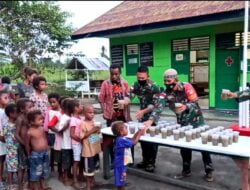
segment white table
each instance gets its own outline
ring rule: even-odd
[[[211,142],[208,142],[208,144],[202,144],[201,139],[202,138],[199,138],[195,139],[190,142],[186,142],[186,138],[182,138],[177,141],[173,139],[173,135],[169,136],[165,139],[161,139],[161,134],[157,135],[154,137],[150,137],[150,134],[146,134],[140,138],[140,141],[143,141],[155,143],[162,146],[165,146],[177,148],[185,148],[190,149],[196,151],[205,151],[213,154],[217,154],[231,157],[250,158],[250,138],[248,137],[240,136],[239,139],[238,143],[234,143],[223,148],[221,143],[220,142],[218,146],[213,146]],[[110,172],[111,167],[110,166],[110,150],[109,146],[104,142],[108,142],[111,138],[115,138],[111,130],[111,127],[101,128],[101,132],[103,136],[103,175],[105,179],[109,179],[111,175]],[[126,137],[132,138],[134,134],[128,134],[128,136]]]
[[[145,141],[155,143],[163,146],[167,146],[179,148],[186,148],[198,151],[206,151],[215,154],[220,154],[228,156],[237,156],[241,157],[250,158],[250,139],[249,137],[241,136],[239,137],[239,141],[238,143],[234,143],[226,147],[222,147],[222,145],[220,142],[218,146],[213,146],[211,142],[208,142],[208,144],[202,144],[201,139],[202,138],[195,139],[190,142],[186,142],[186,138],[182,138],[177,141],[173,139],[173,135],[169,136],[165,139],[161,139],[161,134],[157,135],[154,137],[150,137],[150,134],[146,134],[140,138],[140,141]],[[111,130],[111,127],[106,127],[108,128],[103,128],[101,131],[103,135],[114,136]],[[128,134],[128,136],[126,137],[132,138],[134,134]]]

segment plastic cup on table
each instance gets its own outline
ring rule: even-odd
[[[222,137],[222,145],[223,147],[227,147],[229,144],[229,136],[225,134],[223,135],[222,135],[221,139]]]
[[[155,126],[155,135],[158,135],[160,132],[160,127],[159,126]]]
[[[184,138],[185,136],[185,129],[183,128],[179,128],[180,134],[180,138]]]
[[[212,134],[215,132],[211,131],[208,131],[208,142],[212,142]]]
[[[179,140],[180,136],[180,131],[177,129],[173,130],[174,141],[175,140]]]
[[[192,138],[192,131],[188,130],[190,131],[185,131],[186,142],[191,142]]]
[[[230,146],[233,142],[233,132],[229,132],[231,133],[228,133],[229,139],[229,144]]]
[[[207,144],[208,142],[208,133],[207,132],[203,132],[202,134],[201,132],[201,136],[202,144]]]
[[[192,139],[196,139],[196,135],[197,131],[196,129],[192,129]]]
[[[200,137],[201,131],[201,129],[200,128],[196,128],[196,138],[200,138],[201,136]]]
[[[149,130],[151,138],[152,137],[156,136],[155,135],[155,127],[150,127]]]
[[[219,135],[217,134],[213,134],[212,137],[212,144],[213,146],[217,146],[219,142]]]
[[[167,137],[167,129],[165,128],[161,128],[161,134],[163,139],[166,139]]]
[[[233,142],[236,143],[239,141],[239,136],[240,132],[236,131],[234,131],[233,134]]]

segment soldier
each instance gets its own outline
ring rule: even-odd
[[[177,119],[177,123],[183,126],[190,124],[195,128],[199,126],[204,124],[204,119],[200,108],[198,102],[198,97],[195,90],[191,84],[178,81],[177,71],[173,69],[167,69],[164,74],[164,82],[166,87],[165,91],[158,94],[155,98],[155,103],[154,110],[151,115],[148,121],[145,122],[146,125],[150,125],[157,122],[159,120],[160,114],[163,110],[164,106],[168,103],[168,107],[176,114]],[[191,165],[192,151],[189,149],[182,148],[180,152],[182,157],[183,163],[183,168],[181,173],[175,176],[176,179],[181,179],[187,177],[191,175]],[[213,177],[212,173],[213,169],[211,158],[209,153],[205,152],[201,152],[205,169],[205,178],[208,182],[213,181]]]
[[[139,99],[140,103],[140,110],[136,113],[136,117],[140,123],[148,120],[151,113],[154,107],[153,104],[153,97],[154,95],[159,93],[160,91],[158,87],[154,84],[154,82],[149,79],[149,75],[148,68],[144,66],[140,66],[137,71],[137,80],[131,88],[130,94],[130,98],[133,99],[136,95]],[[155,168],[155,162],[157,154],[158,149],[158,145],[152,143],[146,142],[141,142],[142,154],[143,159],[142,162],[138,163],[137,166],[139,168],[143,168],[147,171],[149,172],[153,172]]]
[[[233,159],[238,167],[240,168],[241,172],[241,182],[242,190],[250,190],[250,171],[249,173],[250,168],[250,164],[249,159],[246,159],[234,157]],[[235,98],[237,102],[241,102],[245,101],[250,100],[250,91],[249,89],[238,92],[233,92],[229,91],[225,93],[222,94],[222,99],[224,100],[231,99]]]

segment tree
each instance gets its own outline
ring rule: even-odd
[[[18,67],[22,67],[24,62],[28,62],[29,66],[33,64],[41,57],[46,54],[51,53],[62,54],[63,50],[71,46],[73,42],[71,41],[70,36],[73,30],[72,26],[66,23],[66,19],[71,15],[67,12],[61,11],[59,5],[54,2],[48,1],[0,1],[0,43],[5,52],[10,56],[12,63],[17,65]]]

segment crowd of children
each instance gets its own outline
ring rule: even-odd
[[[66,185],[70,185],[77,189],[83,189],[82,181],[86,181],[86,189],[92,189],[96,184],[94,177],[95,173],[99,168],[99,153],[101,152],[100,125],[94,121],[94,108],[90,105],[83,105],[76,99],[68,97],[61,97],[56,93],[52,93],[48,95],[45,92],[47,85],[46,79],[42,76],[37,75],[33,79],[32,83],[33,91],[29,97],[21,98],[12,98],[10,95],[11,90],[4,85],[0,85],[0,189],[25,189],[40,190],[51,189],[45,182],[51,175],[52,170],[55,174],[54,164],[57,164],[58,179]],[[5,171],[7,171],[7,178],[5,178]]]
[[[43,76],[38,75],[37,71],[31,69],[27,69],[26,75],[31,77],[31,83],[25,83],[25,89],[29,89],[29,94],[20,96],[18,92],[13,93],[10,79],[3,76],[0,85],[0,190],[5,189],[20,189],[43,190],[52,189],[46,184],[46,180],[53,174],[58,174],[58,180],[67,186],[71,186],[77,189],[83,189],[85,186],[87,190],[92,189],[99,184],[94,179],[96,170],[99,170],[100,162],[99,154],[101,151],[101,141],[100,137],[101,123],[94,120],[94,109],[92,105],[83,105],[79,100],[68,97],[62,97],[57,93],[46,94],[47,82]],[[138,142],[139,138],[145,132],[144,130],[137,132],[132,140],[125,138],[128,132],[125,124],[122,121],[113,123],[112,130],[116,137],[114,166],[115,178],[115,184],[118,189],[124,189],[126,182],[126,165],[130,163],[131,159],[128,149]],[[84,180],[87,185],[82,185]],[[55,171],[55,165],[57,165],[57,171]],[[7,171],[7,178],[6,178],[5,171]]]

